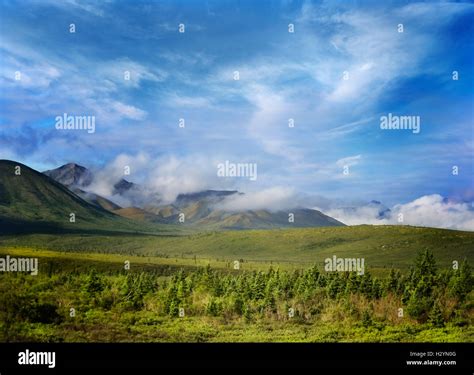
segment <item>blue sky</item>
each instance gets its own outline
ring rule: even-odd
[[[14,159],[43,171],[73,161],[91,168],[115,173],[125,165],[133,167],[129,180],[145,183],[168,195],[210,188],[235,188],[245,191],[314,195],[340,200],[379,200],[390,206],[410,202],[420,197],[438,194],[444,198],[465,202],[474,200],[473,178],[474,172],[473,95],[474,3],[468,2],[346,1],[114,1],[95,2],[71,1],[2,1],[0,9],[0,158]],[[258,181],[216,178],[216,164],[225,161],[258,163]],[[59,131],[54,128],[54,118],[63,114],[96,116],[96,132]],[[421,133],[415,134],[408,130],[380,130],[380,117],[389,113],[421,117]],[[459,166],[459,176],[451,175],[453,165]],[[180,117],[186,120],[185,128],[177,127]],[[294,118],[295,128],[288,128],[288,118]],[[178,24],[185,24],[185,33],[178,33]],[[459,80],[452,80],[452,71],[459,71]],[[131,80],[124,80],[124,71],[130,71]],[[240,80],[233,80],[233,71],[239,71]],[[76,33],[69,33],[70,24],[75,23]],[[288,33],[288,23],[294,24],[294,33]],[[343,175],[343,166],[349,166],[349,175]],[[21,80],[15,80],[16,71],[21,72]],[[403,33],[398,32],[398,24],[403,24]]]

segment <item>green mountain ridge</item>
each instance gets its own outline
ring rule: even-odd
[[[97,205],[89,203],[61,184],[44,174],[36,171],[25,165],[14,161],[6,160],[0,160],[0,233],[46,231],[62,231],[66,230],[73,231],[83,230],[110,231],[125,231],[156,232],[163,228],[150,225],[139,224],[119,216]],[[75,214],[75,222],[71,222],[71,214]]]
[[[158,201],[141,206],[121,207],[112,201],[115,197],[105,198],[91,192],[86,192],[78,187],[88,187],[94,178],[93,174],[86,168],[75,163],[68,163],[58,168],[43,172],[65,186],[90,203],[103,208],[123,217],[144,222],[168,224],[199,230],[223,230],[265,229],[343,226],[346,225],[316,210],[307,208],[294,208],[276,211],[266,209],[254,210],[227,210],[220,207],[227,198],[232,198],[244,194],[234,190],[207,190],[191,193],[179,194],[173,203],[163,205]],[[140,185],[122,180],[113,186],[115,191],[128,194],[129,199],[131,194],[140,195]],[[290,213],[294,215],[294,221],[290,222],[289,217]],[[180,220],[180,214],[184,214],[184,221]]]

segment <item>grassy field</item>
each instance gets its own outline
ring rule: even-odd
[[[474,233],[436,229],[399,226],[357,226],[327,228],[214,232],[199,233],[177,236],[128,234],[120,233],[107,235],[65,233],[61,235],[42,234],[0,237],[0,256],[39,258],[39,275],[0,272],[0,341],[81,342],[442,342],[473,342],[474,297],[472,272],[469,267],[474,258]],[[340,257],[365,258],[367,272],[363,275],[324,272],[323,260],[334,255]],[[462,270],[452,270],[452,260],[465,261]],[[419,257],[424,250],[429,250],[432,257],[420,263]],[[233,268],[234,260],[241,260],[239,271]],[[287,314],[290,306],[296,312],[292,318]],[[178,313],[181,307],[187,312],[181,318]],[[130,262],[130,271],[124,268],[125,261]],[[403,317],[398,316],[400,307],[405,311]],[[75,316],[70,316],[70,308],[75,309]]]
[[[151,271],[171,273],[175,272],[180,269],[194,269],[205,267],[208,265],[215,269],[232,273],[239,273],[234,268],[233,261],[201,258],[178,258],[113,254],[61,252],[49,250],[41,250],[36,248],[14,247],[0,248],[0,258],[9,255],[12,257],[31,257],[39,259],[39,272],[44,273],[62,271],[73,271],[82,272],[87,271],[93,268],[104,273],[114,273],[123,270],[125,261],[130,262],[130,267],[135,271]],[[272,267],[284,270],[291,270],[302,269],[301,265],[293,262],[282,263],[257,261],[249,261],[240,264],[240,271],[250,271],[267,270]]]
[[[60,325],[33,323],[19,325],[16,341],[41,342],[221,342],[323,342],[327,343],[352,342],[474,342],[474,328],[458,327],[451,325],[440,328],[434,328],[429,324],[418,324],[411,322],[394,325],[383,324],[367,327],[351,317],[336,321],[335,319],[315,320],[310,323],[295,321],[275,322],[262,320],[248,323],[244,319],[229,321],[222,318],[208,317],[191,317],[177,318],[161,317],[152,312],[107,312],[99,311],[81,318],[72,319]]]
[[[262,273],[256,271],[262,263],[247,263],[248,269],[234,270],[223,262],[199,260],[194,264],[185,259],[142,257],[108,254],[64,253],[23,248],[16,248],[0,254],[16,257],[38,257],[40,265],[38,276],[13,273],[0,275],[0,337],[0,341],[57,342],[474,342],[474,295],[473,290],[461,305],[445,291],[432,292],[444,301],[442,315],[446,322],[437,327],[427,318],[418,319],[407,314],[402,317],[398,315],[400,306],[409,311],[402,301],[404,297],[395,292],[409,282],[407,278],[398,279],[396,289],[389,290],[390,280],[385,273],[380,284],[375,278],[373,282],[387,289],[378,296],[355,292],[348,293],[341,289],[333,295],[327,295],[332,289],[331,283],[301,291],[302,281],[313,275],[314,269],[307,269],[306,274],[286,266],[264,264],[271,274],[274,267],[282,270],[283,279],[288,278],[286,288],[290,288],[269,308],[267,298],[250,297],[244,306],[251,306],[252,314],[234,311],[235,293],[238,284],[228,287],[229,292],[218,292],[229,280],[246,279],[252,293],[258,290],[257,281]],[[166,306],[174,289],[175,298],[181,298],[179,305],[186,308],[186,316],[179,317]],[[215,280],[205,285],[198,281],[179,297],[181,285],[196,279],[197,274],[204,280]],[[295,307],[296,315],[291,318],[286,315],[289,306]],[[123,260],[131,261],[130,271],[124,271]],[[273,282],[263,279],[261,284],[264,290]],[[219,310],[211,310],[212,301],[218,302]],[[75,308],[75,316],[70,316],[70,307]],[[212,277],[203,277],[208,271]],[[152,286],[146,283],[152,279]],[[217,288],[215,282],[222,284]]]
[[[77,252],[101,254],[121,254],[129,256],[151,257],[165,263],[167,258],[176,258],[175,262],[185,265],[195,265],[194,257],[205,262],[213,261],[225,266],[229,262],[240,259],[249,264],[257,263],[265,268],[269,264],[278,264],[293,267],[303,267],[315,264],[322,265],[325,259],[334,255],[338,257],[364,258],[366,266],[370,269],[394,268],[407,270],[419,251],[427,249],[432,251],[441,266],[449,268],[454,260],[468,259],[471,264],[474,260],[474,233],[440,229],[399,226],[356,226],[343,227],[273,230],[259,230],[208,232],[177,236],[156,236],[119,234],[107,236],[82,234],[72,234],[54,235],[42,234],[0,237],[0,251],[22,248],[68,252]]]

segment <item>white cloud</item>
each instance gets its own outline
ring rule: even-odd
[[[340,159],[336,161],[336,165],[339,167],[352,166],[356,165],[360,162],[361,156],[362,155],[354,155],[356,156],[351,156]]]
[[[0,75],[2,86],[15,87],[19,87],[29,89],[45,89],[49,87],[53,81],[57,80],[62,75],[58,67],[46,61],[36,61],[31,55],[23,56],[17,54],[13,54],[7,49],[2,50],[2,64],[0,64]],[[18,79],[15,75],[19,74]],[[7,46],[3,45],[2,47],[4,48]]]
[[[404,6],[394,13],[400,16],[415,21],[416,21],[423,17],[423,24],[429,27],[433,24],[439,24],[439,22],[448,22],[451,18],[468,10],[474,9],[474,4],[466,2],[432,2],[428,3],[420,2],[415,2]]]
[[[116,101],[112,101],[111,106],[117,114],[126,118],[134,120],[142,120],[147,117],[147,112],[136,107],[129,105]]]
[[[218,209],[234,211],[257,210],[263,209],[280,210],[287,208],[294,208],[296,205],[296,197],[295,192],[292,188],[284,187],[278,187],[278,186],[259,191],[236,195],[229,196],[221,203],[216,206]]]
[[[399,224],[417,226],[442,228],[474,231],[474,207],[472,203],[448,201],[438,194],[433,194],[420,197],[411,202],[404,204],[398,204],[392,207],[390,212],[381,218],[379,217],[380,211],[380,207],[373,205],[363,205],[347,208],[330,208],[322,211],[328,215],[349,225],[370,224],[383,225],[395,225]],[[398,222],[399,214],[403,214],[403,223]]]
[[[470,204],[462,202],[454,202],[443,199],[443,197],[437,194],[424,196],[406,204],[396,205],[393,209],[395,215],[402,213],[404,217],[404,224],[456,229],[474,230],[474,207]]]
[[[101,170],[94,172],[95,178],[93,183],[88,190],[95,193],[112,199],[122,206],[132,205],[163,204],[172,203],[179,194],[193,193],[209,189],[226,190],[234,188],[237,180],[217,177],[217,166],[219,158],[213,159],[200,155],[190,155],[186,157],[169,156],[153,158],[146,154],[141,153],[136,155],[121,154]],[[247,193],[243,195],[233,196],[225,200],[221,208],[232,210],[261,209],[269,209],[274,210],[300,206],[304,199],[296,194],[292,188],[277,186]],[[121,178],[140,184],[140,189],[127,194],[118,201],[117,196],[113,196],[114,186]],[[130,167],[131,174],[127,176],[123,175],[125,166]]]
[[[217,177],[216,163],[210,159],[197,154],[182,158],[171,156],[153,158],[146,154],[141,153],[136,155],[121,154],[105,167],[96,173],[96,177],[89,190],[103,196],[111,198],[114,190],[113,186],[122,178],[140,184],[140,189],[125,196],[121,203],[123,205],[132,204],[165,204],[173,202],[179,194],[197,192],[221,186],[226,187],[226,182]],[[124,170],[126,166],[130,167],[130,176],[124,176]]]
[[[339,130],[346,132],[354,131],[364,127],[360,119],[362,115],[367,119],[385,90],[390,90],[390,84],[406,77],[415,76],[427,68],[420,63],[434,49],[436,42],[429,32],[417,23],[416,30],[398,34],[397,25],[401,19],[408,21],[406,14],[410,11],[385,10],[385,14],[377,7],[360,10],[343,10],[344,6],[332,6],[324,3],[317,7],[306,1],[296,19],[298,38],[289,42],[281,40],[272,59],[260,56],[251,60],[221,67],[215,75],[207,78],[206,84],[214,95],[241,97],[245,99],[255,107],[247,127],[248,133],[266,153],[283,157],[292,162],[299,162],[309,153],[314,153],[313,146],[300,141],[297,148],[292,145],[292,139],[286,131],[288,118],[294,118],[297,124],[305,124],[306,129],[317,132],[314,138],[335,137],[335,133],[326,134],[327,130],[335,132],[335,125],[350,116],[354,125]],[[301,80],[305,78],[305,86],[286,84],[294,79]],[[232,81],[232,72],[239,70],[240,81]],[[343,80],[343,71],[349,71],[349,80]],[[287,57],[289,49],[294,51],[292,60]],[[440,17],[440,24],[446,22],[446,17]],[[301,134],[297,125],[294,133]]]
[[[216,206],[217,209],[236,211],[265,209],[280,210],[297,207],[312,207],[348,225],[370,224],[377,225],[398,225],[399,214],[403,214],[403,225],[432,227],[474,231],[474,205],[470,203],[450,201],[437,194],[423,196],[411,202],[395,205],[390,209],[377,202],[345,206],[339,201],[335,201],[315,196],[303,196],[290,187],[275,186],[258,190],[230,196]],[[109,198],[112,197],[114,184],[122,178],[141,184],[140,189],[122,197],[119,203],[123,206],[131,205],[162,204],[172,203],[179,194],[193,193],[209,189],[226,189],[232,186],[226,181],[217,177],[215,161],[200,155],[194,155],[182,158],[172,156],[153,158],[143,153],[132,156],[124,154],[120,155],[102,170],[95,173],[94,183],[88,190]],[[360,155],[347,157],[345,162],[353,163],[359,159]],[[126,166],[130,167],[131,176],[124,176],[124,170]]]
[[[347,225],[353,225],[368,224],[377,225],[392,224],[388,219],[379,219],[379,210],[377,207],[368,205],[360,205],[362,206],[350,207],[345,207],[325,209],[321,209],[318,207],[314,208],[320,210],[327,215],[332,217],[342,222]]]
[[[206,157],[199,155],[191,155],[184,158],[179,158],[174,156],[170,156],[157,159],[150,165],[152,172],[146,181],[147,185],[153,190],[159,193],[164,201],[170,203],[181,193],[191,193],[213,188],[224,183],[217,176],[216,163]]]
[[[148,68],[141,64],[128,58],[123,58],[121,59],[105,62],[97,69],[97,74],[103,78],[101,79],[106,79],[120,85],[129,85],[136,88],[139,87],[142,81],[162,82],[168,77],[168,73],[155,67],[152,69]],[[125,73],[130,73],[127,81]]]
[[[50,5],[58,7],[64,9],[72,11],[70,12],[84,11],[94,15],[98,17],[104,17],[106,13],[104,11],[101,6],[110,2],[109,0],[101,2],[102,4],[95,1],[85,0],[59,0],[61,1],[53,0],[47,0],[42,2],[42,5]]]
[[[369,100],[369,102],[376,98],[381,91],[385,89],[386,85],[394,79],[418,72],[418,65],[432,45],[424,33],[410,33],[409,37],[397,31],[397,22],[387,22],[387,17],[382,18],[377,14],[373,14],[366,12],[362,13],[356,11],[333,15],[333,20],[341,25],[342,32],[336,33],[331,37],[331,42],[344,56],[343,60],[338,55],[335,66],[341,71],[332,71],[334,79],[333,88],[327,98],[329,102],[339,102]],[[347,80],[343,80],[343,71],[347,71],[349,75]],[[369,95],[360,96],[360,92],[365,92]],[[389,16],[389,20],[394,19]],[[345,67],[341,63],[345,63]]]
[[[414,3],[398,7],[353,7],[325,2],[316,6],[309,1],[304,3],[296,20],[297,27],[302,41],[301,49],[306,57],[300,59],[316,81],[323,85],[325,96],[325,103],[332,106],[349,102],[360,109],[377,102],[381,93],[390,88],[390,83],[401,78],[415,76],[420,73],[426,74],[429,67],[422,63],[436,46],[437,41],[432,34],[432,30],[442,28],[455,17],[469,9],[474,9],[474,4],[446,2]],[[404,24],[405,30],[400,34],[397,29],[399,23]],[[343,80],[343,71],[349,72],[349,80]],[[326,31],[323,37],[319,32],[321,26]]]
[[[302,160],[302,155],[300,149],[292,146],[283,131],[288,128],[288,123],[289,119],[294,117],[294,114],[297,110],[296,105],[293,105],[282,91],[278,93],[263,84],[250,84],[244,89],[243,93],[247,98],[256,108],[251,118],[247,127],[248,134],[261,145],[264,151],[272,155],[279,156],[291,161]]]
[[[185,54],[182,54],[169,51],[165,51],[160,53],[159,52],[159,57],[165,60],[174,64],[183,64],[191,66],[201,65],[203,66],[210,65],[215,59],[214,57],[206,53],[202,52],[195,52],[189,51]]]

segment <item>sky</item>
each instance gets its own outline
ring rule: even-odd
[[[442,209],[433,213],[446,217],[459,210],[468,223],[453,226],[474,229],[474,101],[474,2],[342,1],[191,1],[0,1],[0,158],[19,161],[41,171],[74,161],[106,176],[123,174],[124,165],[131,167],[128,180],[147,185],[171,201],[177,194],[210,189],[237,189],[255,197],[255,202],[278,206],[306,200],[310,205],[327,208],[336,202],[340,205],[377,200],[390,207],[418,207],[417,202],[431,209],[439,203]],[[217,165],[226,161],[233,163],[257,163],[258,179],[217,177]],[[95,132],[55,129],[55,118],[64,114],[95,117]],[[420,122],[420,131],[380,128],[381,116],[416,116]]]

